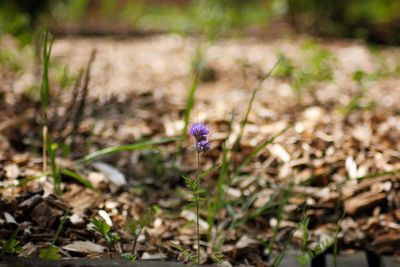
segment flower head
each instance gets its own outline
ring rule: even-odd
[[[209,129],[204,124],[200,123],[194,123],[196,124],[192,124],[189,131],[191,136],[195,137],[196,141],[200,141],[206,139],[206,137],[209,133]]]
[[[204,124],[200,123],[194,123],[196,124],[192,124],[189,131],[190,135],[194,137],[196,141],[196,145],[195,147],[198,152],[206,152],[210,150],[210,143],[207,137],[209,133],[209,129]]]
[[[206,139],[198,142],[196,142],[196,150],[199,152],[207,152],[209,151],[211,147],[210,142]]]

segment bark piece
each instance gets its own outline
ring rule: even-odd
[[[20,203],[18,207],[24,210],[30,210],[40,202],[42,201],[42,196],[38,194],[35,194],[21,203]]]
[[[76,241],[72,243],[64,246],[62,248],[68,251],[77,252],[85,254],[99,254],[104,252],[106,248],[105,247],[94,243],[89,241]]]
[[[38,225],[51,227],[57,219],[63,215],[64,213],[63,211],[54,207],[50,205],[45,201],[43,201],[39,204],[32,210],[31,215],[32,220],[38,224]]]
[[[350,215],[353,215],[364,209],[373,207],[386,200],[386,195],[385,193],[381,193],[371,192],[370,191],[358,195],[345,201],[344,205],[346,213]]]

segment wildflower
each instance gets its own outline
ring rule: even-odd
[[[208,127],[201,123],[194,123],[190,128],[190,135],[191,135],[196,138],[196,141],[200,141],[206,139],[206,137],[209,133]]]
[[[189,132],[191,136],[193,136],[196,140],[196,145],[195,147],[198,152],[206,152],[210,150],[210,143],[208,139],[207,140],[207,136],[209,133],[209,129],[204,124],[200,123],[196,123],[192,125],[191,126]]]
[[[200,141],[196,143],[196,150],[200,152],[206,152],[210,150],[211,146],[210,147],[210,142],[206,139],[201,141]]]

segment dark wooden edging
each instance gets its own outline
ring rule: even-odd
[[[187,265],[179,263],[174,262],[152,261],[143,261],[131,262],[124,260],[100,259],[87,259],[83,258],[75,259],[66,259],[55,261],[43,260],[35,258],[27,258],[7,256],[0,258],[0,267],[115,267],[179,267],[183,267]]]
[[[28,258],[9,256],[0,257],[0,267],[115,267],[183,267],[188,266],[181,263],[162,261],[141,261],[131,262],[124,260],[115,260],[106,258],[98,259],[84,259],[86,258],[68,259],[53,261],[43,260],[35,258]],[[378,257],[379,262],[376,266],[376,262],[370,262],[365,252],[360,251],[353,254],[343,255],[337,256],[337,267],[400,267],[400,259],[390,256],[384,256]],[[305,266],[310,267],[333,267],[333,256],[330,254],[320,256],[311,263]],[[300,266],[297,258],[301,253],[297,251],[289,251],[284,258],[280,266],[283,267],[295,267]],[[216,267],[216,265],[201,265],[204,267]]]
[[[336,257],[336,261],[337,267],[400,267],[400,259],[393,256],[379,256],[370,252],[361,251],[357,251],[357,252],[349,254],[342,253]],[[314,258],[312,262],[306,265],[308,267],[334,267],[333,255],[329,253],[326,253]],[[281,263],[280,267],[300,267],[300,264],[298,258],[302,253],[298,251],[288,251],[285,256]]]

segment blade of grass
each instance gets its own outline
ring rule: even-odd
[[[50,138],[48,135],[47,140],[47,153],[49,154],[51,171],[53,178],[54,182],[54,186],[55,194],[59,196],[62,192],[61,191],[61,177],[58,166],[57,165],[56,158],[57,148],[57,144],[51,143]]]
[[[241,122],[240,127],[240,131],[235,143],[234,148],[235,146],[236,150],[240,147],[240,143],[244,132],[244,129],[248,121],[248,117],[252,108],[253,103],[256,95],[259,90],[260,90],[262,85],[264,82],[272,73],[278,65],[282,59],[278,59],[278,60],[268,73],[262,77],[258,85],[253,91],[247,108],[244,117]]]
[[[63,216],[65,217],[62,217],[56,231],[55,235],[53,237],[51,244],[54,245],[55,245],[55,241],[56,242],[59,235],[63,228],[63,226],[67,218],[67,216]]]
[[[95,189],[91,182],[77,173],[67,169],[62,169],[61,168],[60,173],[74,179],[85,186],[86,187],[95,190]]]
[[[49,103],[49,79],[48,75],[50,58],[52,46],[53,44],[54,38],[49,39],[48,30],[46,30],[44,39],[43,48],[43,63],[42,78],[40,90],[40,95],[41,105],[45,122],[46,125],[47,123],[47,110]]]
[[[270,138],[264,141],[259,145],[253,149],[250,153],[239,166],[236,171],[235,173],[237,174],[237,173],[251,162],[257,155],[260,151],[264,150],[267,145],[272,144],[275,140],[277,138],[284,133],[290,128],[292,127],[292,124],[290,124],[278,133]]]
[[[187,133],[190,120],[190,117],[191,111],[193,108],[195,100],[195,93],[197,89],[199,81],[199,78],[197,74],[194,74],[191,87],[189,93],[188,99],[186,104],[184,116],[184,127],[182,131],[182,141],[186,137],[188,133]]]
[[[203,48],[201,44],[199,44],[196,49],[194,57],[192,61],[192,83],[189,92],[188,97],[185,108],[184,115],[184,126],[182,130],[182,142],[186,137],[188,133],[188,129],[190,121],[190,118],[191,112],[194,106],[195,98],[195,94],[197,90],[199,82],[200,76],[200,72],[202,67],[203,61],[203,56],[204,52]]]
[[[171,137],[173,138],[164,138],[157,140],[151,140],[139,141],[135,143],[131,144],[111,147],[106,148],[92,153],[80,159],[75,162],[77,164],[83,164],[106,156],[125,151],[138,150],[143,150],[148,149],[153,146],[164,144],[181,140],[182,139],[175,137]]]
[[[96,56],[96,50],[92,50],[89,61],[86,68],[84,77],[84,81],[82,89],[80,95],[81,96],[79,102],[78,102],[75,115],[73,119],[73,126],[71,134],[70,133],[71,139],[71,146],[75,145],[74,144],[76,134],[78,131],[79,125],[85,112],[86,102],[88,91],[90,80],[91,68]]]
[[[199,179],[201,179],[208,176],[213,172],[219,168],[221,167],[221,163],[217,163],[215,164],[209,168],[204,171],[202,171],[199,175]]]
[[[224,205],[224,186],[226,183],[226,178],[228,174],[229,161],[228,160],[227,154],[228,150],[227,146],[224,146],[223,150],[223,154],[221,167],[218,178],[217,185],[217,190],[215,202],[211,203],[211,206],[209,207],[208,216],[208,222],[209,226],[208,233],[209,239],[211,236],[211,231],[215,221],[215,215],[218,214],[223,207]]]

